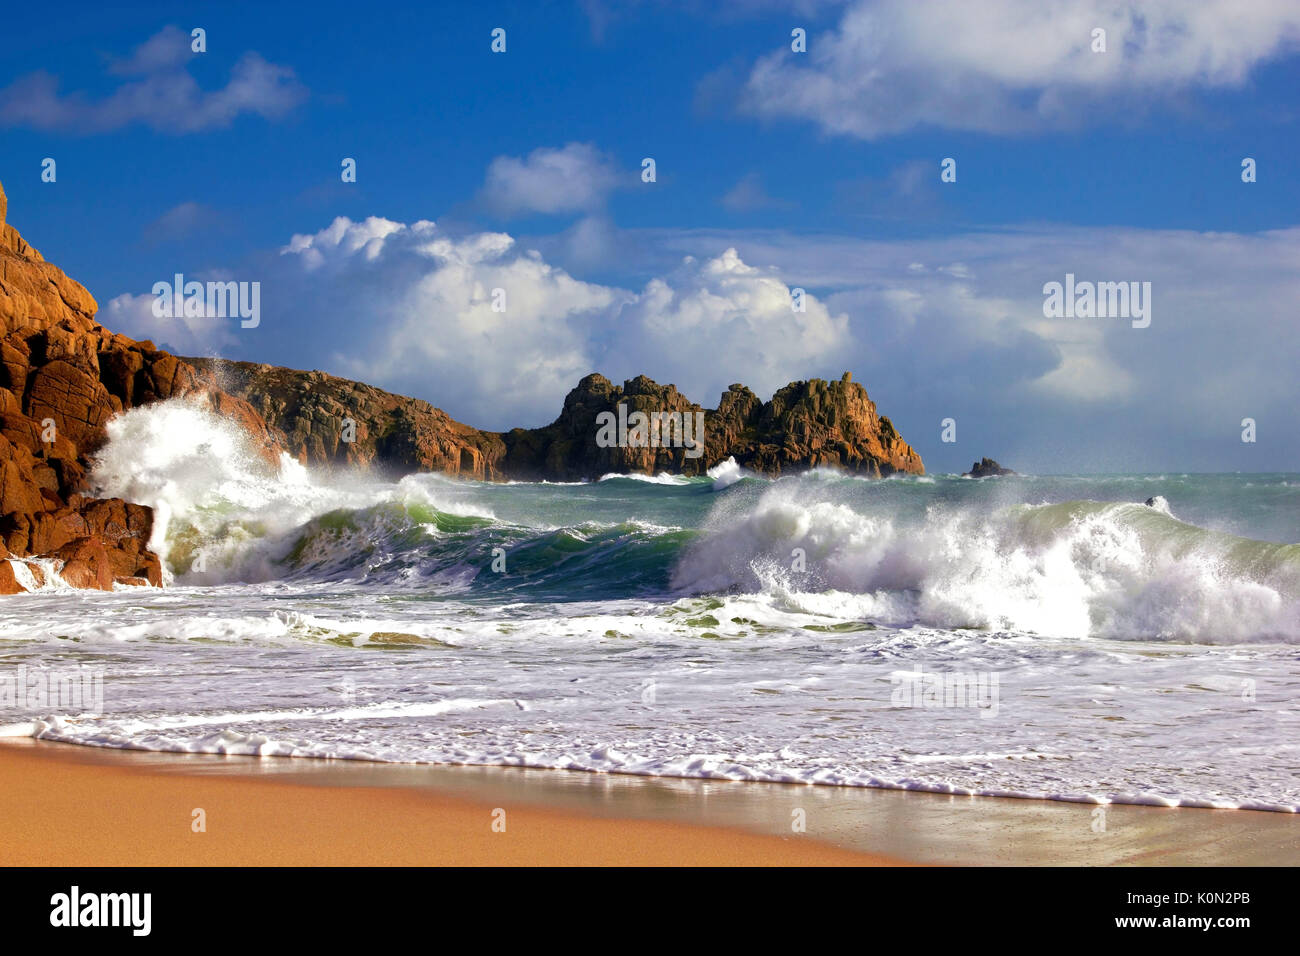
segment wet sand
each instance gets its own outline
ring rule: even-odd
[[[127,865],[750,865],[878,865],[892,862],[804,838],[785,838],[659,821],[588,815],[516,801],[486,802],[427,787],[378,785],[374,773],[349,785],[331,786],[312,774],[246,772],[264,762],[248,758],[169,757],[159,760],[125,752],[88,754],[67,745],[6,741],[0,745],[0,862],[6,865],[112,866]],[[197,810],[202,810],[203,832],[196,832]]]
[[[347,761],[181,755],[105,750],[15,739],[0,742],[0,844],[5,862],[92,864],[315,863],[867,864],[896,862],[1013,865],[1295,865],[1300,862],[1300,814],[1082,804],[847,788],[675,779],[508,768],[411,766]],[[207,833],[195,834],[189,828],[194,807],[207,810]],[[506,812],[506,833],[491,831],[493,809]]]

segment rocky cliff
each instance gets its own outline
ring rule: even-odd
[[[831,466],[875,477],[901,472],[923,473],[923,462],[849,375],[834,383],[816,379],[787,385],[765,403],[744,385],[731,385],[714,410],[692,403],[674,387],[639,376],[618,387],[597,373],[584,377],[565,399],[559,417],[548,426],[500,433],[481,431],[458,422],[430,404],[315,371],[296,371],[270,365],[191,358],[184,361],[210,374],[226,390],[249,403],[263,417],[278,441],[303,463],[372,466],[394,474],[426,469],[482,480],[578,480],[618,472],[699,474],[732,456],[743,467],[772,476],[816,466]],[[660,415],[658,434],[635,432],[637,412],[649,421]],[[611,423],[610,441],[600,441],[602,425]],[[680,435],[675,426],[684,421],[689,432]]]
[[[267,422],[277,442],[302,463],[365,467],[400,475],[416,471],[436,471],[471,479],[494,480],[503,477],[498,466],[507,449],[499,436],[460,423],[425,401],[399,396],[361,383],[314,371],[298,371],[270,365],[214,359],[188,358],[183,361],[208,374],[227,391],[246,401]]]
[[[13,593],[42,582],[49,567],[71,586],[110,589],[116,583],[161,585],[160,559],[147,549],[153,520],[150,509],[118,499],[98,499],[84,495],[86,474],[111,417],[130,407],[176,396],[193,395],[250,430],[273,456],[275,440],[253,408],[216,388],[209,375],[146,343],[113,333],[94,321],[97,305],[88,291],[47,261],[7,221],[7,199],[0,185],[0,593]],[[53,564],[4,559],[49,558]]]
[[[560,416],[553,424],[539,429],[517,429],[503,435],[508,450],[499,468],[508,478],[574,480],[615,472],[699,474],[730,457],[743,467],[771,477],[816,466],[830,466],[875,477],[896,473],[924,473],[922,459],[898,434],[889,419],[878,415],[864,388],[846,375],[839,381],[812,380],[790,383],[765,403],[743,385],[733,384],[723,393],[716,409],[705,409],[682,396],[673,385],[660,385],[641,375],[619,387],[600,375],[588,375],[567,395]],[[637,411],[649,418],[658,415],[702,416],[703,427],[690,429],[685,442],[676,441],[677,431],[661,426],[659,436],[639,434],[624,425],[618,443],[604,447],[596,440],[603,422],[632,422]]]

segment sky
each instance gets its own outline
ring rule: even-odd
[[[1297,373],[1300,351],[1300,8],[1293,0],[980,0],[737,0],[733,3],[556,1],[524,3],[127,4],[124,9],[64,3],[9,10],[0,78],[0,170],[13,226],[96,296],[105,326],[180,352],[318,369],[428,400],[464,422],[492,429],[548,424],[580,377],[597,371],[617,382],[644,373],[710,408],[730,383],[743,382],[765,399],[790,381],[852,373],[934,472],[959,472],[984,455],[1024,472],[1300,471]],[[175,276],[260,283],[260,319],[155,317],[153,285]],[[1147,318],[1046,314],[1047,285],[1123,281],[1149,291]],[[355,160],[356,182],[343,182],[343,160]]]

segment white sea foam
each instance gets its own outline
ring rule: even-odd
[[[247,434],[197,401],[175,400],[132,409],[108,423],[108,441],[97,456],[89,478],[98,495],[123,498],[150,506],[155,513],[151,546],[163,559],[167,572],[180,571],[187,582],[209,584],[269,580],[283,573],[277,565],[309,520],[336,510],[359,510],[391,502],[424,506],[457,515],[491,518],[491,512],[461,496],[463,486],[434,475],[411,475],[396,483],[382,483],[363,475],[337,474],[317,477],[285,453],[273,467],[258,454]]]
[[[224,730],[181,734],[176,730],[209,727],[219,719],[175,720],[168,725],[89,730],[61,718],[13,727],[13,734],[100,747],[170,752],[496,766],[511,766],[663,777],[787,783],[919,791],[956,795],[1051,800],[1090,804],[1131,804],[1152,806],[1300,812],[1300,803],[1292,799],[1275,800],[1104,788],[1084,790],[1027,788],[1013,785],[973,786],[914,774],[936,767],[1055,762],[1050,756],[1032,752],[906,755],[896,761],[877,760],[893,772],[883,775],[852,769],[851,765],[814,757],[795,748],[738,752],[732,750],[675,752],[661,741],[647,739],[631,742],[631,749],[581,740],[555,748],[514,746],[494,740],[478,745],[448,738],[419,752],[401,749],[381,737],[362,744],[323,735],[325,739],[298,739],[251,731]],[[304,714],[238,715],[221,715],[244,724],[265,720],[289,720],[304,728]],[[432,709],[425,716],[489,708],[502,702],[456,701],[449,707]],[[363,713],[358,719],[381,716]]]
[[[1148,499],[1148,505],[1163,514],[1172,517],[1174,516],[1168,501],[1164,496],[1156,495]]]
[[[597,481],[604,482],[618,479],[635,481],[653,484],[681,486],[690,484],[690,479],[684,476],[665,472],[651,475],[639,473],[615,473],[611,472],[601,476]]]
[[[834,590],[851,593],[916,595],[914,604],[892,603],[905,614],[889,624],[1006,630],[1071,637],[1150,638],[1228,643],[1257,640],[1300,641],[1300,549],[1211,535],[1173,520],[1166,509],[1132,504],[1013,507],[994,512],[932,507],[922,520],[909,523],[889,514],[867,513],[836,500],[817,500],[814,486],[792,482],[771,487],[754,503],[722,503],[710,518],[705,537],[688,550],[674,571],[673,586],[696,592],[780,587],[784,592]]]
[[[706,473],[709,478],[713,480],[713,486],[716,491],[731,486],[745,477],[745,473],[736,462],[734,457],[728,457],[726,460],[708,469]]]

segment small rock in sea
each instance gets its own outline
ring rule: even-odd
[[[1012,475],[1017,474],[1013,470],[1004,467],[991,458],[985,457],[973,464],[971,470],[965,473],[964,477],[980,478],[985,477]]]

